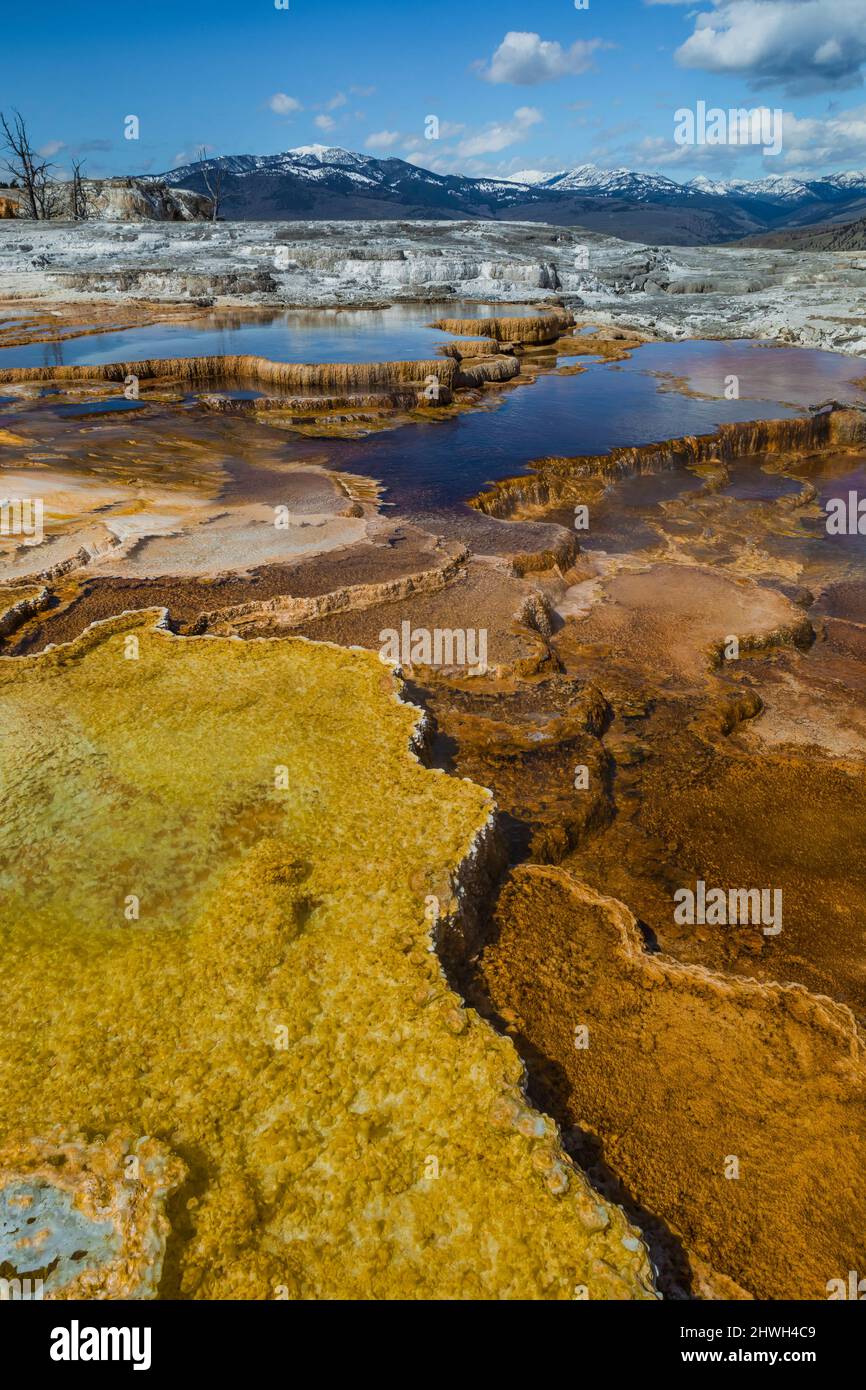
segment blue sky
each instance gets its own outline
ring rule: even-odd
[[[571,0],[505,0],[477,6],[463,0],[290,0],[286,10],[269,0],[148,0],[134,5],[47,0],[8,8],[4,16],[0,108],[17,107],[27,116],[35,143],[63,166],[76,153],[92,175],[161,171],[192,159],[201,144],[220,154],[268,153],[315,142],[404,158],[444,172],[508,175],[524,169],[555,170],[584,162],[657,171],[682,180],[698,173],[725,178],[866,168],[866,108],[861,80],[866,58],[866,0],[705,0],[697,6],[672,0],[592,0],[580,11]],[[723,108],[762,105],[785,112],[782,153],[767,157],[755,146],[684,146],[673,143],[675,110],[701,101]],[[139,139],[124,139],[124,117],[139,116]],[[425,119],[432,114],[440,121],[438,141],[425,139]]]

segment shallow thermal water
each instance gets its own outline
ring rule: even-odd
[[[853,763],[866,745],[862,640],[866,538],[855,536],[830,541],[818,509],[775,507],[776,500],[801,490],[799,481],[773,469],[782,460],[741,459],[705,486],[706,478],[685,467],[619,479],[593,504],[591,533],[579,537],[581,549],[634,554],[634,567],[586,565],[594,577],[577,584],[532,575],[530,584],[547,583],[555,600],[554,653],[563,666],[539,681],[504,680],[476,691],[434,680],[422,694],[440,729],[439,752],[455,777],[428,791],[431,807],[447,789],[489,786],[500,808],[514,857],[551,856],[513,867],[496,930],[487,941],[473,988],[494,1018],[518,1017],[533,1099],[570,1137],[572,1155],[614,1207],[622,1191],[673,1233],[673,1263],[662,1277],[677,1288],[682,1247],[722,1280],[762,1297],[821,1296],[828,1271],[861,1265],[863,1204],[835,1200],[837,1193],[862,1193],[863,1145],[833,1144],[865,1092],[858,1062],[847,1036],[813,1025],[803,998],[790,1014],[778,996],[766,994],[755,1003],[756,981],[791,980],[862,1008],[864,837],[862,833],[863,776]],[[544,455],[596,454],[620,445],[640,445],[687,434],[709,432],[725,421],[788,417],[829,398],[863,402],[862,362],[815,351],[780,349],[749,342],[687,342],[639,346],[624,363],[575,358],[586,369],[577,375],[541,374],[536,380],[485,394],[478,408],[349,440],[300,436],[235,417],[221,417],[201,408],[191,393],[180,407],[175,400],[136,401],[137,414],[126,420],[118,383],[106,383],[106,401],[67,404],[64,392],[36,403],[25,397],[0,414],[0,426],[30,430],[32,409],[46,425],[39,453],[27,451],[47,480],[80,458],[85,485],[138,487],[141,470],[142,506],[174,487],[180,527],[185,524],[183,492],[208,483],[215,495],[225,466],[231,480],[218,499],[217,540],[208,550],[207,526],[201,526],[185,553],[236,571],[251,562],[251,550],[218,526],[236,502],[288,504],[296,494],[304,522],[332,505],[329,478],[306,479],[285,464],[306,458],[381,479],[400,519],[421,514],[436,535],[474,534],[465,514],[465,500],[492,479],[520,473]],[[195,692],[199,704],[184,716],[199,742],[213,742],[212,729],[231,729],[229,815],[223,827],[205,797],[188,794],[206,830],[189,839],[190,881],[197,892],[209,870],[196,859],[212,843],[251,848],[252,876],[299,887],[267,917],[282,924],[279,951],[317,945],[316,926],[305,928],[319,901],[336,902],[334,921],[342,920],[333,887],[350,884],[354,900],[372,898],[357,889],[360,871],[373,865],[373,889],[385,882],[372,838],[356,865],[324,852],[341,839],[342,802],[334,790],[366,778],[365,823],[373,826],[380,846],[393,844],[388,818],[369,814],[367,802],[381,793],[384,810],[405,817],[423,793],[408,782],[401,758],[382,766],[382,739],[365,751],[365,689],[347,684],[349,654],[336,647],[374,646],[381,629],[405,620],[454,628],[463,612],[523,658],[530,635],[510,632],[528,586],[506,567],[477,564],[478,546],[459,583],[321,616],[298,632],[337,644],[331,647],[275,642],[186,642],[141,630],[147,660],[139,664],[150,682],[146,701],[135,688],[137,662],[119,662],[106,646],[102,667],[63,696],[64,717],[75,717],[78,699],[87,712],[88,751],[102,736],[96,695],[105,683],[110,695],[103,721],[118,765],[137,767],[144,747],[152,786],[167,784],[159,756],[177,759],[178,737],[142,739],[139,727],[124,727],[117,681],[126,681],[127,706],[146,720],[148,710],[185,709],[184,698]],[[158,1103],[160,1123],[185,1155],[203,1155],[209,1171],[192,1171],[195,1186],[206,1193],[212,1172],[229,1214],[236,1212],[236,1161],[231,1128],[174,1064],[189,1062],[182,1047],[169,1053],[155,1098],[136,1072],[125,1090],[120,1072],[94,1073],[87,1046],[81,1046],[82,1064],[102,1108],[133,1116],[146,1129]],[[175,618],[232,604],[231,593],[152,561],[183,554],[173,539],[138,547],[129,576],[87,574],[70,600],[66,577],[55,590],[59,605],[38,615],[42,640],[65,641],[89,621],[132,606],[165,602]],[[679,933],[670,919],[670,885],[709,877],[709,865],[725,883],[777,883],[785,894],[785,934],[776,945],[739,936]],[[246,789],[237,771],[252,768],[250,786],[262,787],[256,761],[269,727],[266,695],[279,690],[274,727],[303,730],[294,756],[288,834],[292,857],[254,859],[253,836],[273,834],[274,821],[259,815],[260,791]],[[405,541],[412,565],[428,566],[433,550],[396,525],[387,541],[311,559],[310,577],[272,578],[289,592],[317,593],[355,582],[380,582],[402,572],[400,546]],[[775,632],[775,624],[800,617],[811,586],[819,596],[816,612],[826,630],[806,653],[780,642],[770,657],[706,674],[707,645],[720,631]],[[171,976],[201,1014],[201,992],[221,988],[211,941],[236,914],[233,892],[250,901],[249,878],[238,879],[223,903],[208,896],[207,921],[193,930],[179,965],[168,956]],[[355,329],[359,315],[294,315],[301,357],[341,359],[404,356],[407,347]],[[139,1022],[145,1038],[153,1028],[152,999],[172,997],[160,977],[143,974],[136,953],[160,965],[146,935],[115,931],[117,888],[103,874],[108,928],[127,967],[106,971],[97,954],[78,953],[82,961],[96,960],[100,978],[145,980],[133,997],[144,1001]],[[200,1245],[175,1231],[182,1266],[169,1290],[250,1292],[247,1272],[234,1284],[234,1258],[221,1276],[217,1248],[226,1222],[216,1206]],[[822,501],[863,485],[863,465],[851,453],[824,459],[805,471]],[[69,992],[67,966],[59,986],[93,1010],[73,1019],[74,1042],[104,1035],[104,1018],[118,1014],[88,982]],[[21,989],[21,1056],[47,1031],[32,1025],[32,999],[52,996],[45,963],[60,960],[51,941],[31,972],[42,990]],[[66,1207],[56,1202],[37,1214],[56,1234],[51,1254],[68,1255],[69,1247],[99,1251],[98,1231],[71,1229]],[[273,998],[290,1002],[292,1018],[305,1019],[311,1011],[330,1028],[317,1000],[287,993],[285,982],[312,978],[301,955],[282,962]],[[760,697],[764,717],[730,740],[721,716],[749,691]],[[242,947],[225,952],[235,972],[227,982],[233,999],[251,998],[261,1014],[261,981],[254,971],[247,981]],[[718,1177],[719,1155],[726,1154],[732,1131],[751,1159],[742,1184],[723,1184]],[[597,1074],[574,1060],[574,1017],[588,1017],[606,1044],[588,1054]],[[322,997],[337,998],[345,981],[347,956],[333,955],[331,980],[318,952],[315,964]],[[284,1113],[281,1097],[293,1093],[273,1068],[258,1066],[257,1076],[278,1078],[274,1095],[252,1095],[256,1114]],[[575,758],[593,766],[595,819],[575,802]],[[461,1031],[438,1030],[448,1049],[432,1071],[460,1079]],[[361,709],[362,723],[334,753],[330,732],[336,710]],[[154,836],[151,810],[142,815],[139,838],[156,881],[167,877],[153,866],[153,846],[172,846],[172,836]],[[20,702],[19,726],[35,707],[48,731],[57,723],[49,696],[35,687],[35,701]],[[383,313],[388,329],[431,335],[424,325],[438,310],[427,305],[410,321]],[[699,987],[683,967],[697,964],[731,976],[722,989]],[[589,714],[600,691],[611,707],[605,745],[591,726]],[[255,1270],[277,1246],[279,1231],[253,1230]],[[306,1048],[300,1073],[317,1048],[330,1077],[335,1032],[323,1032],[318,1045]],[[265,679],[243,684],[236,673],[265,658],[280,665]],[[479,1115],[454,1101],[453,1086],[445,1099],[453,1115],[469,1114],[473,1139],[489,1110],[487,1099]],[[255,578],[234,573],[231,585],[246,584],[251,608],[268,598],[267,587],[255,593]],[[139,333],[123,354],[182,352],[175,341],[163,348],[143,344]],[[326,1230],[326,1249],[340,1249],[344,1224],[338,1193],[334,1231]],[[119,352],[100,337],[65,346],[112,356]],[[87,880],[78,871],[60,875],[64,912],[72,890]],[[238,1076],[234,1026],[227,1028],[226,1075]],[[270,971],[269,940],[259,920],[242,924],[249,942],[254,926]],[[55,1098],[59,1113],[80,1090],[62,1078]],[[482,546],[489,543],[499,524],[473,514]],[[289,1205],[274,1217],[296,1229],[295,1192],[289,1181]],[[305,1171],[337,1173],[334,1164],[302,1154]],[[39,809],[48,804],[37,777],[34,792],[18,803]],[[110,789],[98,784],[103,823],[111,827]],[[619,899],[635,917],[617,922],[604,905]],[[138,1056],[133,1015],[123,1045],[124,1056]],[[662,963],[640,953],[643,933],[661,949]],[[287,720],[285,700],[299,691],[316,695],[309,708],[299,696]],[[585,682],[598,683],[584,718],[579,711]],[[395,998],[403,977],[389,959],[389,991]],[[254,1151],[265,1175],[274,1170],[271,1151]],[[176,643],[177,658],[161,666],[158,648]],[[490,1178],[481,1173],[484,1211],[491,1212]],[[739,378],[739,400],[723,396],[730,376]],[[480,1062],[476,1059],[467,1096],[476,1097]],[[333,1027],[349,1037],[355,1020],[339,1018]],[[30,1090],[21,1086],[20,1113],[29,1116]],[[345,1151],[356,1152],[355,1134],[337,1137]],[[166,1116],[160,1096],[178,1100],[179,1110]],[[185,765],[194,770],[202,763],[191,743]],[[137,848],[124,829],[123,863]],[[202,785],[219,790],[210,761]],[[62,844],[66,823],[61,818],[50,845]],[[849,769],[838,766],[822,750],[851,759]],[[257,351],[247,343],[220,346],[220,351]],[[76,482],[63,481],[71,507],[76,501]],[[314,1191],[309,1210],[331,1210]],[[333,940],[332,924],[324,919],[320,938]],[[72,771],[87,761],[73,746]],[[232,663],[232,672],[212,668],[215,659]],[[409,870],[401,861],[394,870],[403,884]],[[364,1000],[357,1015],[364,1026],[370,1010]],[[819,1116],[807,1135],[802,1115]],[[208,1038],[210,1053],[201,1074],[215,1075]],[[201,988],[196,995],[199,955],[204,962]],[[321,836],[322,807],[332,834]],[[67,661],[63,679],[75,680],[73,664]],[[635,1083],[645,1102],[634,1112]],[[0,1268],[5,1223],[0,1207]],[[80,859],[80,839],[65,837]],[[21,1235],[6,1216],[7,1237]],[[45,768],[46,759],[31,759],[28,768]],[[237,381],[235,395],[255,394]],[[489,1172],[504,1171],[495,1154]],[[271,328],[286,333],[284,315]],[[56,665],[58,646],[43,659]],[[195,901],[183,908],[194,923]],[[404,730],[393,741],[405,752]],[[357,1190],[355,1166],[346,1181]],[[85,411],[103,418],[74,420]],[[127,780],[117,794],[129,801]],[[276,341],[263,350],[279,357]],[[301,320],[316,320],[305,335]],[[92,931],[92,906],[83,917]],[[611,784],[597,772],[611,768]],[[827,1180],[817,1191],[814,1173]],[[240,1091],[253,1093],[242,1075]],[[221,1017],[219,997],[210,1012]],[[785,595],[797,588],[797,604]],[[250,1172],[250,1191],[260,1175]],[[430,353],[429,335],[420,351]],[[352,802],[346,814],[358,819]],[[314,864],[309,887],[303,880]],[[62,456],[61,440],[72,445]]]
[[[222,312],[190,324],[161,324],[90,335],[61,342],[43,342],[0,349],[0,367],[91,364],[152,358],[247,354],[288,362],[342,362],[416,359],[435,356],[437,345],[452,340],[453,336],[429,327],[434,320],[445,317],[521,316],[539,312],[537,305],[490,305],[457,301],[437,304],[402,304],[379,309],[287,311],[250,316]]]
[[[408,426],[361,442],[328,442],[331,459],[338,466],[377,477],[387,488],[387,500],[407,509],[453,506],[482,489],[487,482],[519,474],[541,456],[603,453],[615,447],[646,444],[688,434],[713,432],[721,423],[763,418],[787,418],[833,395],[847,401],[866,400],[866,390],[853,384],[863,370],[862,362],[819,351],[770,347],[750,342],[692,341],[644,345],[623,363],[607,363],[585,359],[587,370],[579,375],[542,374],[533,385],[508,389],[494,408],[461,415],[434,426]],[[668,377],[685,378],[690,390],[716,391],[719,399],[705,400],[671,389]],[[739,375],[741,399],[724,400],[725,377]]]
[[[851,402],[866,400],[866,390],[855,384],[864,369],[861,361],[814,350],[774,347],[745,340],[730,342],[701,341],[649,344],[636,348],[629,360],[613,363],[594,358],[578,359],[585,370],[578,374],[542,373],[533,383],[519,384],[487,396],[481,408],[418,424],[406,425],[353,440],[305,438],[284,433],[280,447],[291,460],[321,459],[324,448],[331,466],[381,481],[386,502],[409,514],[463,511],[466,501],[492,481],[521,474],[539,457],[603,453],[618,446],[641,445],[689,434],[710,433],[723,422],[794,416],[829,397]],[[133,411],[146,418],[163,408],[156,402],[128,401],[109,385],[105,399],[53,404],[57,388],[47,388],[43,408],[54,415],[84,418]],[[665,481],[636,478],[618,486],[615,509],[623,521],[641,509],[651,488],[654,501],[663,502]],[[739,469],[729,487],[754,500],[782,495],[794,485],[759,472],[748,477]],[[280,475],[263,473],[254,486],[258,500],[280,502]],[[229,459],[234,491],[245,494],[251,483],[248,463]],[[187,429],[193,436],[202,413],[192,392],[186,401]],[[362,354],[350,328],[351,356],[394,356],[382,343]],[[740,400],[724,399],[725,382],[734,374],[739,378]],[[304,339],[303,355],[312,359],[324,341],[315,334]],[[230,393],[239,397],[260,394],[239,382]],[[99,338],[54,346],[74,348],[105,341]],[[352,315],[304,315],[345,323]],[[410,306],[427,319],[436,311],[429,306]],[[407,305],[392,312],[407,313]]]

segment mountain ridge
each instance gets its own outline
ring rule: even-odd
[[[713,181],[702,174],[682,184],[662,174],[643,174],[624,168],[606,170],[587,163],[553,173],[525,169],[525,179],[482,178],[434,172],[417,163],[390,156],[382,157],[315,143],[269,155],[216,156],[181,166],[154,178],[169,185],[206,193],[208,177],[221,168],[223,177],[222,216],[240,220],[349,220],[368,217],[395,220],[512,220],[582,227],[631,240],[686,244],[719,244],[788,229],[850,220],[866,212],[866,171],[850,171],[809,180],[783,174],[756,180]]]

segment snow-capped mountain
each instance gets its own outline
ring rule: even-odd
[[[809,185],[798,179],[785,176],[770,176],[761,180],[745,181],[741,180],[731,181],[725,186],[729,195],[765,198],[790,202],[800,201],[809,195]]]
[[[725,196],[730,188],[730,184],[724,181],[711,179],[705,175],[698,175],[682,186],[698,195]]]
[[[346,178],[375,187],[395,187],[402,179],[435,187],[467,184],[479,189],[501,190],[504,195],[513,190],[512,181],[484,179],[464,179],[458,176],[442,176],[397,158],[379,158],[336,147],[314,144],[294,148],[278,154],[266,156],[249,155],[213,157],[201,162],[178,167],[161,178],[172,185],[185,184],[220,165],[225,175],[246,176],[260,174],[290,174],[312,184],[320,184],[334,178]]]
[[[807,181],[792,176],[774,175],[758,180],[713,180],[702,174],[682,184],[664,175],[638,173],[625,168],[606,170],[592,164],[582,164],[572,169],[546,175],[533,171],[513,175],[514,181],[561,192],[580,191],[606,196],[624,196],[640,201],[661,197],[674,198],[705,196],[766,199],[774,201],[797,202],[820,196],[831,197],[836,193],[866,192],[866,172],[850,172]]]
[[[773,198],[786,201],[799,200],[829,192],[849,193],[853,191],[866,192],[866,171],[850,171],[813,180],[805,180],[790,176],[777,175],[754,181],[735,180],[719,185],[728,193],[740,196],[746,195]]]
[[[509,175],[508,181],[529,186],[535,186],[549,183],[568,171],[559,171],[555,173],[539,170],[525,169]]]
[[[336,147],[313,144],[266,156],[247,155],[220,157],[178,167],[163,177],[168,184],[204,190],[206,177],[220,167],[223,174],[223,215],[260,220],[275,218],[343,218],[364,217],[422,218],[497,217],[502,209],[515,205],[525,197],[526,187],[503,180],[466,178],[440,175],[398,158],[379,158]]]
[[[682,187],[664,176],[639,174],[624,168],[605,170],[593,164],[584,164],[550,176],[540,186],[561,192],[591,191],[606,195],[624,196],[642,199],[654,194],[676,194]]]
[[[272,155],[228,155],[182,166],[158,177],[166,183],[204,192],[218,165],[223,175],[221,215],[227,219],[284,220],[380,218],[397,219],[501,219],[581,226],[629,239],[674,244],[728,243],[744,236],[855,218],[866,213],[866,173],[853,171],[812,180],[777,174],[756,180],[714,180],[702,174],[682,184],[664,175],[584,164],[554,173],[525,169],[505,180],[439,174],[398,158],[381,158],[333,146],[312,143]]]

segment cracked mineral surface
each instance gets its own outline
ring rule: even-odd
[[[47,1135],[132,1129],[173,1154],[169,1225],[161,1293],[180,1297],[281,1297],[573,1298],[580,1287],[596,1298],[653,1298],[653,1277],[640,1236],[613,1203],[603,1203],[562,1151],[554,1123],[526,1103],[517,1051],[450,990],[431,944],[431,930],[460,933],[462,914],[494,851],[489,794],[417,763],[419,711],[399,701],[397,681],[374,656],[297,639],[245,643],[171,635],[152,612],[97,623],[70,645],[0,664],[2,739],[2,988],[4,1000],[0,1126],[10,1139],[0,1154],[0,1188],[7,1211],[34,1211],[43,1234],[24,1254],[23,1217],[5,1220],[0,1259],[13,1275],[52,1266],[57,1293],[138,1288],[125,1250],[126,1150],[122,1144],[75,1148],[52,1185]],[[112,1284],[105,1268],[125,1255],[127,1284]],[[92,1198],[90,1171],[117,1197]],[[73,1247],[82,1252],[77,1276],[67,1266]]]
[[[826,507],[866,486],[862,254],[640,247],[572,229],[523,224],[195,225],[0,228],[6,327],[0,327],[0,810],[0,986],[0,1278],[43,1278],[48,1296],[223,1298],[818,1298],[866,1260],[862,1198],[866,909],[866,557],[861,534],[830,534]],[[676,894],[701,885],[727,894],[780,893],[780,925],[676,916]],[[436,635],[485,637],[483,664],[430,661]],[[400,673],[378,660],[390,633],[399,648]]]
[[[561,295],[568,308],[583,305],[601,322],[630,326],[666,337],[760,338],[863,355],[866,344],[863,321],[866,298],[866,257],[862,252],[646,246],[575,228],[529,223],[461,222],[248,223],[210,226],[192,223],[127,226],[99,221],[65,229],[28,227],[25,235],[13,222],[0,222],[0,266],[7,295],[49,311],[65,301],[79,317],[81,303],[110,301],[112,315],[131,301],[205,300],[234,305],[346,306],[460,298],[506,304]]]

